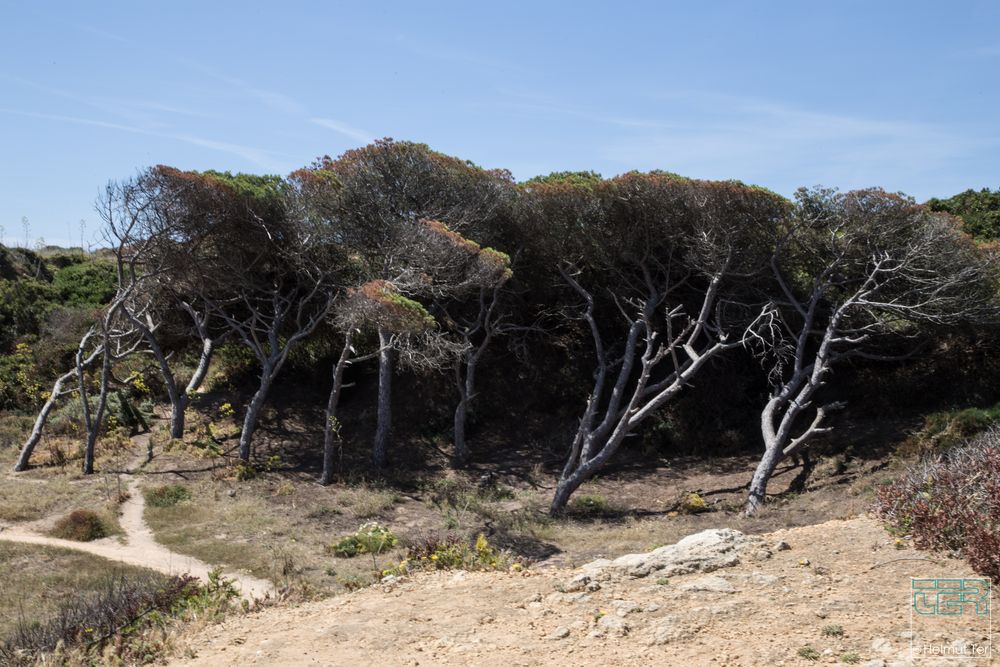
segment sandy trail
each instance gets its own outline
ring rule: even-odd
[[[143,434],[134,438],[135,444],[140,446],[141,455],[136,457],[124,472],[129,475],[128,488],[129,497],[121,506],[120,524],[125,536],[114,536],[90,542],[81,542],[55,538],[18,526],[0,526],[0,540],[68,549],[84,552],[113,561],[146,568],[170,575],[189,574],[206,582],[213,567],[193,557],[176,553],[155,541],[154,535],[144,519],[145,501],[138,474],[148,459],[148,446],[149,434]],[[275,593],[273,583],[241,572],[225,571],[225,576],[233,580],[242,597],[250,601]]]

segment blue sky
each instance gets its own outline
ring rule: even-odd
[[[287,173],[323,154],[335,155],[380,136],[417,140],[488,167],[509,167],[519,180],[555,170],[593,169],[607,176],[633,169],[664,169],[699,178],[738,178],[790,195],[798,186],[820,184],[847,188],[878,185],[922,198],[999,185],[1000,2],[779,2],[370,2],[19,2],[0,0],[0,220],[5,244],[25,243],[22,217],[28,217],[30,241],[79,245],[82,218],[90,241],[100,225],[92,204],[102,185],[158,162],[188,169]]]

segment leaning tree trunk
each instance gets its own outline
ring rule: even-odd
[[[779,444],[772,442],[766,444],[765,452],[758,464],[750,484],[744,513],[748,516],[754,515],[764,503],[768,484],[778,465],[785,456]]]
[[[329,395],[325,413],[324,432],[323,465],[320,481],[321,485],[328,485],[332,482],[335,463],[336,444],[339,440],[339,425],[337,421],[337,410],[343,383],[343,376],[350,359],[351,349],[351,333],[347,331],[341,353],[333,369],[332,376],[332,387]]]
[[[40,440],[44,427],[57,400],[65,393],[70,393],[71,390],[63,390],[63,384],[90,366],[104,350],[103,346],[98,346],[85,360],[82,356],[88,342],[95,332],[92,328],[83,335],[77,350],[75,367],[57,379],[48,397],[35,421],[28,439],[22,447],[18,460],[14,468],[15,473],[27,469],[34,449]]]
[[[34,449],[40,440],[45,424],[61,393],[63,384],[76,375],[76,368],[61,376],[55,381],[52,390],[37,416],[28,439],[23,446],[17,461],[13,469],[15,473],[28,469],[30,458]]]
[[[379,375],[377,417],[377,425],[373,447],[372,460],[373,467],[383,469],[386,465],[392,416],[391,409],[391,388],[393,360],[390,333],[380,327],[378,331],[380,349],[379,354]]]
[[[260,383],[247,408],[239,441],[239,457],[242,462],[249,463],[252,452],[252,439],[257,426],[260,412],[265,402],[273,379],[270,365],[265,365],[262,370]]]

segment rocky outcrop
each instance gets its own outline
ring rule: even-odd
[[[564,589],[568,592],[592,589],[595,582],[618,577],[642,578],[654,573],[665,577],[676,576],[698,572],[706,573],[736,565],[743,560],[765,560],[772,554],[766,542],[759,537],[746,535],[736,530],[724,528],[707,530],[686,537],[674,544],[658,548],[648,553],[628,554],[612,560],[604,559],[596,560],[580,568],[577,574],[564,585]]]

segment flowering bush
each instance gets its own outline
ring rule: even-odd
[[[455,536],[449,536],[443,539],[429,539],[409,547],[406,558],[397,565],[394,571],[387,571],[387,573],[405,573],[412,570],[429,569],[446,570],[450,569],[520,571],[524,565],[507,551],[493,547],[481,533],[472,544]]]

